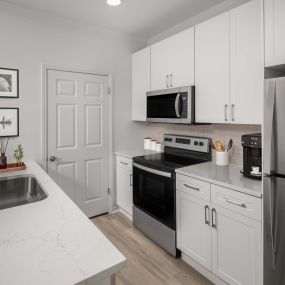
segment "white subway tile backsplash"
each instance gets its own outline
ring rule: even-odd
[[[230,163],[240,165],[242,165],[243,159],[243,152],[241,144],[241,136],[245,134],[261,132],[261,125],[236,125],[232,124],[224,125],[226,124],[200,125],[193,125],[195,126],[187,125],[163,124],[159,124],[149,123],[147,126],[147,136],[159,141],[162,141],[164,133],[196,136],[209,137],[213,139],[213,141],[217,140],[221,140],[227,142],[232,138],[233,140],[233,146],[229,153]],[[215,154],[213,150],[213,160],[215,160]]]

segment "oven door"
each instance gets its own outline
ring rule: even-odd
[[[142,164],[133,163],[133,200],[134,206],[145,212],[162,223],[174,230],[176,229],[175,206],[175,175],[169,172],[165,172],[161,171],[141,165]]]

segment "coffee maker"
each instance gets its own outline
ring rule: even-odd
[[[262,138],[261,133],[258,133],[254,134],[250,134],[242,135],[243,156],[243,170],[240,172],[247,177],[255,179],[261,179],[262,177]]]

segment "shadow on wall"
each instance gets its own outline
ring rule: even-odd
[[[211,137],[214,141],[219,139],[220,140],[227,142],[232,138],[233,140],[233,146],[230,152],[230,163],[234,164],[241,165],[243,160],[242,155],[241,136],[244,134],[256,133],[261,132],[261,125],[227,125],[223,124],[203,125],[199,126],[166,124],[151,124],[151,123],[147,125],[147,136],[159,141],[162,141],[164,133],[173,134],[188,135],[192,136]],[[215,153],[213,150],[213,160],[215,160]]]

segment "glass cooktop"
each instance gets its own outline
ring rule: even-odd
[[[169,154],[163,153],[157,153],[159,154],[154,154],[136,157],[133,158],[134,162],[157,169],[170,172],[175,172],[175,168],[176,169],[200,163],[205,162],[204,160],[193,157],[186,157]]]

